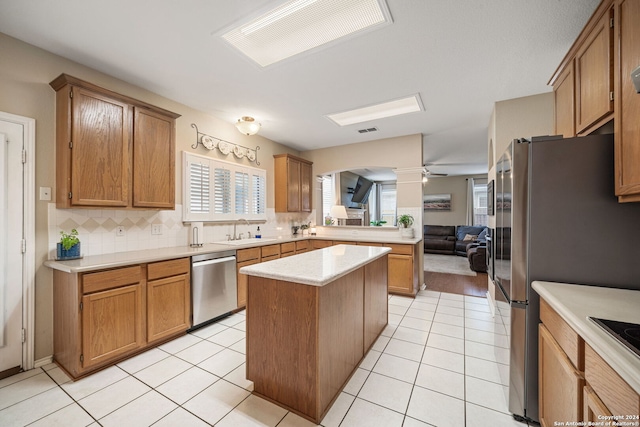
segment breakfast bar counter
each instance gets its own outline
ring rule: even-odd
[[[318,250],[241,268],[240,272],[248,275],[246,376],[254,383],[254,393],[319,424],[362,359],[387,324],[387,254],[390,248],[347,245],[338,245]]]

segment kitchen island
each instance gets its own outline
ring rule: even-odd
[[[367,352],[387,324],[387,254],[391,249],[384,247],[338,245],[323,249],[241,268],[241,273],[248,275],[246,375],[254,384],[254,393],[302,416],[316,423],[320,422]]]

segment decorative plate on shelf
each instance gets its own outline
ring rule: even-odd
[[[225,155],[227,155],[230,153],[231,149],[230,145],[226,142],[224,141],[220,141],[218,144],[218,148],[221,153]]]
[[[238,146],[235,146],[233,150],[235,156],[239,158],[240,158],[244,157],[245,153],[245,149],[242,148]]]
[[[209,136],[205,135],[203,135],[201,141],[203,146],[209,150],[213,150],[215,147],[215,142],[213,138]]]
[[[247,152],[247,158],[248,160],[254,162],[256,158],[256,154],[255,150],[248,149]]]

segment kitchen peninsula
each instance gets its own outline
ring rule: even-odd
[[[254,383],[254,393],[278,404],[316,423],[320,422],[366,353],[387,324],[387,255],[391,248],[367,246],[337,245],[307,253],[244,267],[240,271],[248,276],[246,376]]]

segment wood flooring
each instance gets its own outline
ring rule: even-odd
[[[426,288],[428,290],[480,297],[485,297],[488,290],[488,280],[487,273],[482,273],[478,272],[476,276],[471,276],[443,273],[439,273],[426,271],[424,272]]]

